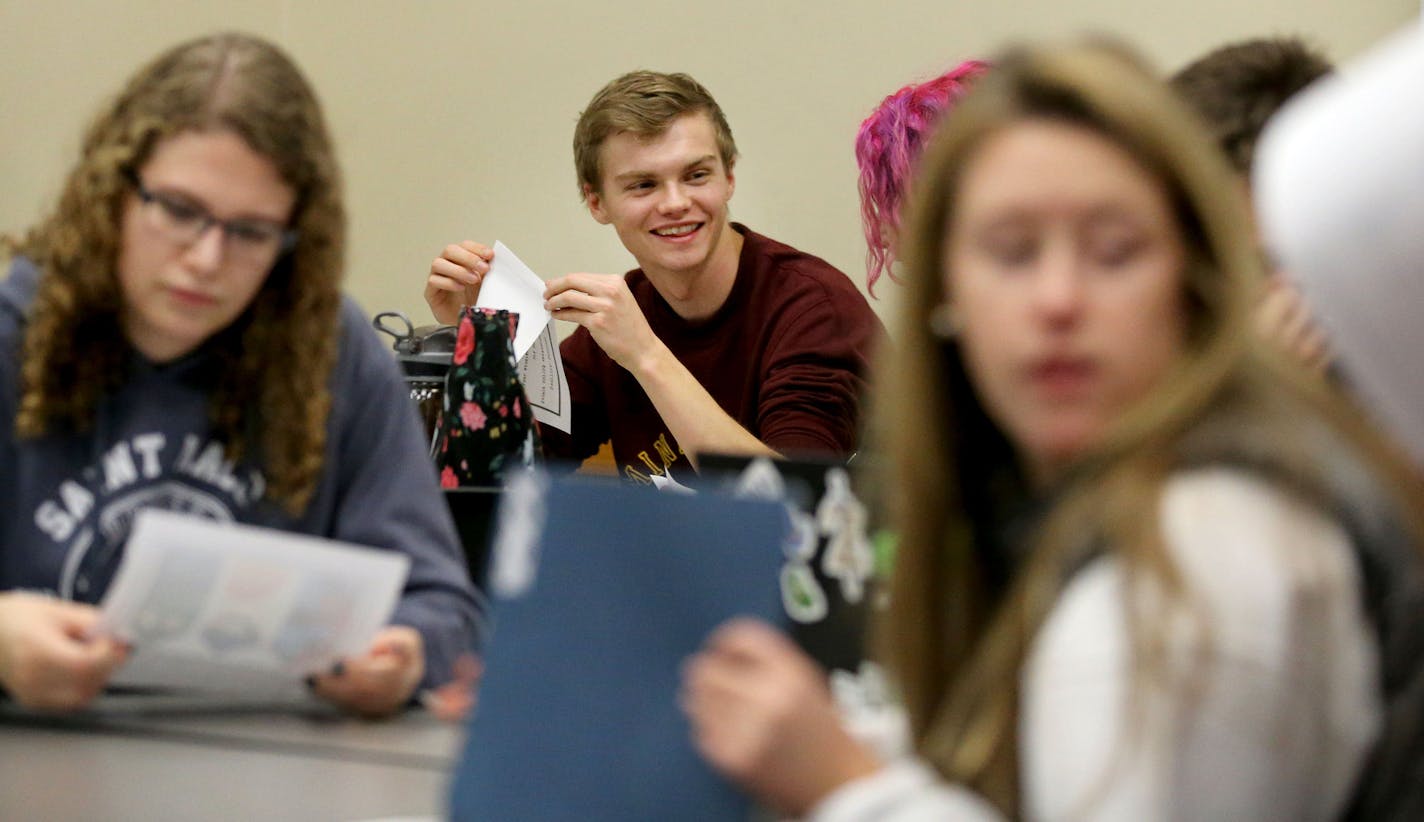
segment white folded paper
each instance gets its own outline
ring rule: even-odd
[[[568,433],[572,430],[569,389],[550,313],[544,306],[544,281],[527,266],[503,243],[496,241],[490,270],[483,279],[476,307],[511,311],[519,316],[514,342],[519,374],[537,421]]]
[[[511,311],[519,317],[514,343],[515,359],[522,360],[551,321],[551,314],[544,306],[543,294],[545,287],[544,281],[526,265],[502,242],[496,241],[489,271],[482,280],[476,307]]]

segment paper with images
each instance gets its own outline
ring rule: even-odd
[[[148,510],[138,514],[120,566],[103,601],[99,631],[123,639],[134,647],[129,661],[111,681],[115,685],[235,692],[301,690],[303,677],[329,669],[339,659],[364,653],[375,633],[389,621],[409,571],[409,558],[401,554],[253,526],[214,522],[164,511]]]
[[[569,389],[550,312],[544,308],[544,282],[505,245],[497,241],[494,246],[494,257],[489,271],[484,277],[476,307],[511,311],[519,316],[514,342],[519,375],[537,420],[567,433],[571,431]]]

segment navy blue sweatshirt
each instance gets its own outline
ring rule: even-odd
[[[215,360],[203,347],[171,363],[155,364],[133,351],[123,387],[99,400],[94,426],[82,433],[59,432],[21,440],[15,434],[22,340],[41,273],[23,257],[13,261],[8,279],[0,284],[0,590],[26,589],[87,603],[99,602],[116,568],[137,510],[160,508],[340,540],[403,553],[411,559],[410,574],[391,623],[414,627],[423,637],[427,667],[424,688],[449,680],[452,659],[475,645],[477,602],[421,431],[420,423],[394,360],[368,326],[360,309],[348,297],[341,306],[339,355],[331,379],[332,402],[322,472],[308,507],[296,518],[264,496],[266,485],[260,465],[228,462],[208,418],[208,395],[214,383]]]

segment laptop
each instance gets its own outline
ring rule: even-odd
[[[750,482],[764,488],[752,475],[758,470],[773,469],[781,485],[783,498],[810,520],[816,531],[816,545],[799,569],[801,579],[788,589],[789,633],[805,651],[828,670],[858,671],[866,654],[866,634],[880,585],[875,575],[875,556],[868,542],[857,547],[869,553],[870,568],[860,567],[863,576],[836,569],[835,561],[827,562],[833,534],[843,528],[857,530],[862,540],[867,523],[845,522],[866,513],[854,491],[853,474],[843,461],[832,458],[800,458],[780,460],[743,456],[707,454],[699,457],[699,476],[688,484],[701,490],[733,491]],[[839,494],[850,493],[851,499],[840,498],[840,512],[832,510],[836,495],[827,493],[840,483]],[[804,601],[799,609],[789,600],[799,592]]]

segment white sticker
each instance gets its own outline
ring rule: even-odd
[[[506,598],[517,598],[527,593],[533,585],[538,569],[538,548],[547,516],[546,496],[549,484],[547,476],[539,471],[517,472],[507,483],[499,511],[490,582],[494,594]]]

